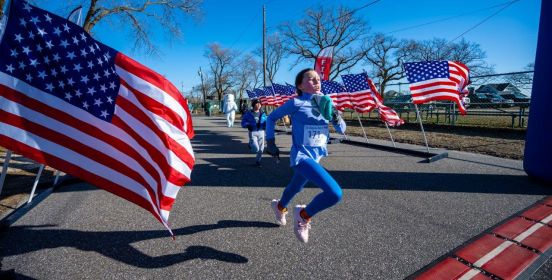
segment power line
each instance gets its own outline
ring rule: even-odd
[[[492,14],[478,23],[461,34],[449,42],[452,42],[468,33],[469,32],[476,28],[491,18],[495,16],[510,6],[514,3],[520,1],[518,0],[514,0],[510,2],[505,6],[496,12]]]
[[[512,4],[511,3],[511,1],[507,1],[509,2],[506,2],[488,7],[475,10],[457,15],[441,19],[428,22],[412,26],[402,28],[388,32],[384,33],[386,34],[390,34],[408,30],[413,29],[424,26],[433,24],[450,20],[456,18],[476,13],[483,11],[489,10],[506,5]]]

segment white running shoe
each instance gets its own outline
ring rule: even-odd
[[[309,231],[311,227],[310,221],[308,221],[304,219],[300,216],[300,213],[302,209],[306,208],[306,205],[296,205],[294,209],[294,231],[296,236],[301,242],[306,243],[308,242],[309,232]]]
[[[271,206],[273,210],[275,217],[276,223],[280,225],[286,225],[287,222],[286,221],[287,210],[285,211],[284,212],[279,210],[278,206],[279,200],[275,199],[274,198],[271,202]]]

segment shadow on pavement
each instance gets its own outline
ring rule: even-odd
[[[43,226],[11,226],[8,231],[3,232],[0,247],[3,256],[13,256],[50,248],[70,247],[85,251],[94,251],[107,257],[139,268],[160,268],[170,266],[174,264],[195,259],[209,260],[209,259],[232,263],[248,263],[248,258],[234,253],[221,251],[207,246],[189,246],[182,253],[151,257],[130,245],[133,243],[152,239],[168,237],[168,232],[164,230],[144,231],[125,231],[91,232],[52,228],[56,225],[45,225]],[[215,224],[200,225],[185,227],[173,230],[175,236],[190,235],[205,231],[229,228],[274,228],[279,226],[273,223],[254,221],[221,220]],[[18,244],[13,246],[8,244]]]

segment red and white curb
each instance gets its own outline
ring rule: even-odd
[[[444,280],[459,279],[463,280],[474,279],[517,279],[522,275],[532,274],[538,267],[552,256],[552,196],[538,202],[520,214],[507,220],[496,227],[482,234],[477,239],[454,250],[446,255],[430,266],[425,268],[408,278],[423,280],[429,279],[434,280]]]

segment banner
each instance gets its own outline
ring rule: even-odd
[[[333,52],[334,46],[328,46],[330,47],[323,48],[318,54],[315,63],[314,69],[320,76],[321,80],[329,80],[329,76],[331,68],[331,66],[333,58]]]

